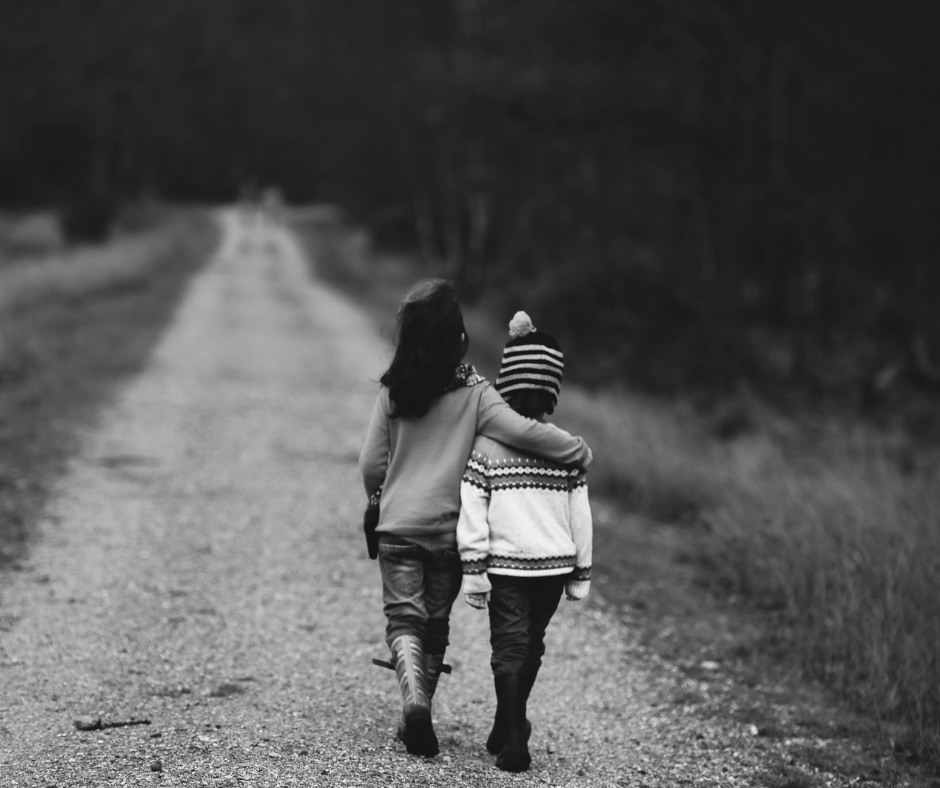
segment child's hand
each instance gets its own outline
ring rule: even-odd
[[[584,599],[589,595],[590,587],[590,580],[584,580],[576,581],[574,580],[567,580],[565,586],[567,601],[579,601]]]
[[[476,609],[485,609],[489,601],[490,593],[488,592],[483,592],[481,593],[465,593],[466,602],[472,607]]]

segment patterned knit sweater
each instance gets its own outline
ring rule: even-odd
[[[524,577],[566,575],[568,596],[580,599],[588,595],[592,557],[592,520],[584,472],[536,458],[483,436],[477,436],[461,484],[461,510],[457,527],[457,537],[464,575],[464,592],[481,593],[491,590],[488,573]]]

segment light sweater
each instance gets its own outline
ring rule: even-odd
[[[580,599],[588,595],[592,558],[592,519],[584,472],[533,457],[485,437],[477,437],[461,483],[461,511],[456,533],[464,575],[464,592],[485,593],[492,588],[487,574],[529,577],[568,575],[567,592],[570,597]]]
[[[442,395],[421,418],[392,418],[388,389],[382,387],[376,400],[359,461],[359,466],[367,495],[371,496],[381,487],[380,516],[376,531],[404,536],[430,536],[455,533],[460,507],[460,483],[476,434],[486,435],[540,456],[550,457],[557,462],[587,468],[592,459],[591,451],[582,439],[517,414],[485,380],[475,376],[472,385],[462,386]]]

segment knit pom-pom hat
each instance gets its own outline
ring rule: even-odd
[[[496,390],[504,397],[511,392],[527,389],[543,390],[550,393],[557,404],[564,367],[564,357],[558,342],[547,333],[537,330],[526,313],[521,311],[515,314],[509,324],[510,339],[504,349],[501,366],[495,385]]]

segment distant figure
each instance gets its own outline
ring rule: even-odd
[[[242,223],[249,226],[254,224],[258,221],[257,189],[253,181],[249,180],[245,180],[240,184],[238,192],[238,212],[241,218]]]
[[[265,223],[277,226],[283,224],[284,218],[284,207],[285,203],[282,191],[277,186],[269,186],[262,190],[259,201],[259,211],[262,218]]]
[[[568,600],[582,600],[589,594],[592,557],[592,520],[584,472],[531,456],[486,436],[477,436],[461,485],[461,510],[457,531],[467,603],[478,609],[489,607],[492,651],[491,663],[497,698],[496,717],[485,748],[497,756],[496,767],[513,773],[528,770],[531,760],[527,744],[532,729],[526,717],[526,704],[542,663],[546,629],[565,590]],[[510,324],[510,339],[504,351],[496,388],[518,414],[540,422],[556,408],[563,371],[563,352],[552,336],[536,330],[526,312],[517,312]]]
[[[415,285],[401,303],[397,317],[397,347],[391,364],[383,376],[359,461],[367,497],[380,503],[376,529],[386,625],[386,638],[404,702],[397,735],[411,754],[433,756],[440,751],[431,716],[431,706],[449,642],[451,608],[460,590],[462,574],[456,534],[460,503],[460,483],[475,436],[480,434],[560,462],[589,466],[592,454],[582,439],[515,413],[471,365],[461,363],[469,344],[455,287],[445,280],[426,280]]]

